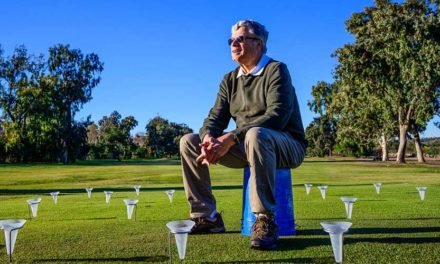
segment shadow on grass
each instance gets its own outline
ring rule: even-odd
[[[117,166],[138,165],[180,165],[181,163],[180,159],[153,159],[151,160],[125,160],[121,161],[113,160],[102,160],[86,161],[82,161],[72,164],[69,165],[74,166]]]
[[[40,162],[30,163],[10,163],[12,164],[6,163],[0,164],[0,168],[3,167],[13,167],[28,168],[46,166],[60,166],[64,167],[69,166],[116,166],[139,165],[180,165],[180,159],[153,159],[149,160],[124,160],[120,161],[114,160],[104,160],[82,161],[77,161],[77,162],[65,165],[61,163]]]
[[[425,233],[440,233],[440,227],[406,227],[402,228],[352,228],[346,233],[349,234],[359,235],[372,234],[402,234]],[[321,229],[308,229],[304,230],[297,230],[297,235],[303,236],[316,235],[326,235],[328,234]],[[440,243],[440,236],[438,240]],[[355,239],[353,240],[358,240],[357,238]]]
[[[312,191],[317,189],[313,187],[316,187],[320,185],[327,185],[330,187],[328,188],[335,187],[354,187],[371,186],[371,193],[377,194],[376,193],[373,184],[374,183],[370,183],[352,184],[351,183],[345,184],[335,184],[331,183],[327,184],[326,181],[322,181],[324,182],[306,182],[313,185],[312,190]],[[397,182],[387,182],[386,184],[387,186],[399,184],[404,184],[404,182],[399,182],[395,181]],[[304,184],[300,183],[301,184],[294,184],[291,186],[296,187],[300,187],[304,188]],[[383,188],[382,191],[383,193]]]
[[[338,217],[340,218],[312,218],[302,219],[298,219],[296,220],[307,221],[311,221],[309,220],[315,221],[317,220],[329,222],[327,221],[343,221],[343,220],[345,221],[346,219],[342,217]],[[301,230],[297,230],[297,232],[301,232]],[[300,225],[297,226],[300,227]]]
[[[403,234],[408,233],[406,234],[415,233],[431,233],[440,232],[440,227],[405,227],[403,228],[353,228],[349,230],[350,235],[351,234]],[[439,239],[440,242],[440,236],[438,239]]]
[[[219,261],[209,262],[200,262],[203,263],[253,263],[333,263],[333,258],[289,258],[285,259],[280,259],[260,260],[241,261],[239,260],[235,261],[217,262]]]
[[[54,191],[53,187],[52,189],[0,189],[0,196],[5,195],[20,195],[27,194],[25,195],[38,194],[47,194],[49,197],[49,193]],[[104,188],[94,188],[92,193],[102,192],[110,190],[114,192],[134,192],[134,188],[116,187],[106,187]],[[173,187],[172,185],[167,187],[142,187],[141,191],[163,191],[167,190],[172,189],[183,191],[184,190],[183,186]],[[61,195],[76,194],[80,193],[86,195],[85,188],[80,188],[78,189],[59,189]],[[242,185],[230,185],[228,186],[213,186],[212,189],[215,190],[230,190],[243,189]],[[87,184],[84,185],[87,186]]]
[[[392,219],[359,219],[356,220],[360,220],[369,221],[373,220],[378,221],[376,220],[385,221],[411,221],[428,220],[440,220],[440,217],[418,217],[416,218],[410,218]]]
[[[389,201],[387,200],[379,199],[375,200],[367,199],[369,200],[359,199],[359,202],[378,202]]]
[[[371,243],[397,244],[415,244],[436,243],[440,243],[440,237],[397,237],[375,238],[353,238],[348,237],[344,238],[344,244],[355,244],[360,242]]]
[[[328,159],[326,160],[305,160],[304,163],[359,163],[368,162],[380,164],[386,164],[382,162],[378,162],[371,160],[373,159]]]
[[[328,239],[320,238],[297,238],[290,237],[286,238],[281,238],[278,242],[278,247],[273,251],[284,251],[299,250],[303,250],[309,247],[315,247],[325,245],[329,244],[328,243]]]
[[[440,243],[440,237],[374,237],[360,238],[350,237],[350,235],[363,234],[395,234],[428,233],[436,233],[440,232],[440,227],[423,227],[419,228],[378,228],[350,229],[347,235],[344,239],[344,244],[369,243],[400,244],[411,244],[434,243]],[[323,236],[322,238],[298,237],[291,237],[283,238],[278,241],[278,247],[273,251],[280,251],[303,250],[309,247],[316,247],[325,245],[329,245],[330,242],[327,233],[320,229],[313,229],[309,230],[297,230],[297,236],[309,236],[316,235]]]
[[[45,220],[48,221],[58,222],[71,221],[84,221],[105,220],[109,220],[118,219],[115,217],[101,217],[99,218],[76,218],[68,219],[52,220]]]
[[[241,231],[225,231],[226,234],[241,234]]]
[[[54,262],[58,263],[67,262],[85,262],[89,263],[98,262],[130,262],[128,261],[135,262],[163,262],[168,260],[168,256],[138,256],[138,257],[116,258],[92,258],[74,259],[76,258],[68,259],[69,258],[63,259],[36,259],[32,262],[35,263],[50,262],[50,263]]]

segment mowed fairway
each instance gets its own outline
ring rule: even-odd
[[[335,263],[329,238],[318,223],[325,221],[345,221],[345,210],[340,196],[351,196],[359,198],[354,205],[351,228],[344,241],[344,263],[440,263],[440,163],[421,165],[412,163],[400,166],[389,163],[314,159],[307,161],[298,169],[292,171],[295,214],[298,235],[280,239],[278,250],[268,252],[249,250],[249,238],[240,234],[242,195],[242,170],[230,169],[220,166],[212,166],[212,179],[219,210],[223,212],[227,233],[218,235],[189,236],[185,263]],[[18,235],[14,255],[14,263],[167,263],[168,259],[168,231],[165,225],[169,221],[187,218],[189,209],[183,190],[179,161],[153,161],[123,162],[84,162],[73,165],[0,165],[0,219],[29,218],[26,199],[42,197],[37,218],[27,222]],[[135,221],[127,219],[126,208],[122,200],[126,198],[139,199]],[[0,263],[8,263],[3,233],[0,237]],[[428,186],[425,201],[420,200],[416,186]],[[176,189],[174,203],[170,203],[164,191],[170,188]],[[317,186],[321,184],[328,185],[327,198],[323,200]],[[105,203],[104,189],[114,191],[109,205]],[[381,194],[377,195],[373,186],[374,181],[383,183]],[[51,191],[59,191],[58,204],[54,204],[50,195]],[[310,195],[306,195],[303,183],[314,184]],[[94,187],[92,198],[88,198],[84,187]],[[136,196],[133,185],[142,185],[140,196]],[[177,254],[173,240],[173,260],[177,262]]]

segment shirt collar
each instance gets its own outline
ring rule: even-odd
[[[270,59],[266,54],[263,54],[258,63],[251,71],[247,74],[244,73],[242,68],[240,67],[239,71],[236,78],[238,78],[243,75],[248,75],[257,76],[261,74],[265,67],[268,63]]]

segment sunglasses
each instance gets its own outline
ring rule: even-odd
[[[259,40],[259,38],[245,36],[243,35],[239,36],[235,38],[232,38],[228,39],[228,45],[230,45],[234,42],[242,43],[247,40],[249,39],[254,40]]]

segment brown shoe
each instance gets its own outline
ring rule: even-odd
[[[212,234],[223,233],[225,232],[225,228],[224,223],[220,214],[216,213],[214,220],[210,221],[207,217],[203,217],[195,218],[191,219],[195,222],[195,224],[192,229],[191,228],[190,234]]]
[[[265,250],[275,249],[277,246],[278,235],[277,230],[278,232],[278,225],[274,222],[273,218],[265,216],[259,215],[256,220],[252,227],[253,228],[253,232],[250,243],[252,249],[256,249]]]

